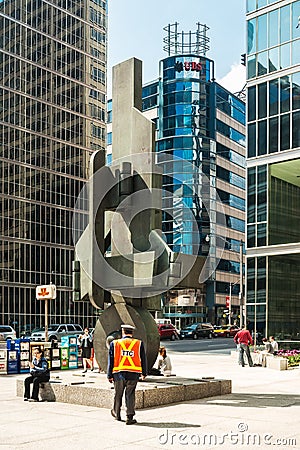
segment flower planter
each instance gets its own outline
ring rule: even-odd
[[[286,358],[288,361],[288,367],[294,367],[299,366],[300,362],[300,351],[298,350],[279,350],[277,355]]]

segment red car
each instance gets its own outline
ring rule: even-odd
[[[234,337],[236,334],[240,329],[237,325],[231,325],[233,326],[226,325],[225,326],[221,326],[215,327],[214,332],[215,337]]]
[[[179,339],[179,337],[175,327],[171,324],[158,324],[158,330],[160,337],[161,341],[163,339],[168,339],[172,340]]]

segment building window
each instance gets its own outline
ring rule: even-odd
[[[101,7],[104,9],[106,8],[106,0],[91,0],[92,2]]]
[[[92,136],[100,139],[104,139],[104,129],[102,127],[92,124],[91,127],[91,134]]]
[[[95,81],[102,83],[104,86],[105,84],[105,72],[97,67],[91,66],[91,78]]]
[[[100,120],[104,122],[105,120],[105,110],[102,108],[94,104],[91,104],[90,102],[90,114],[92,118],[95,118]]]
[[[90,7],[90,21],[100,26],[105,27],[105,16],[102,12],[98,11],[92,7]]]
[[[91,39],[101,44],[104,44],[105,42],[106,36],[105,38],[105,33],[104,33],[100,31],[95,29],[96,28],[91,27]]]

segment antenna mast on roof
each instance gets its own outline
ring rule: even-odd
[[[179,23],[175,22],[174,24],[170,24],[162,29],[167,32],[167,36],[163,40],[164,45],[163,48],[168,54],[168,56],[182,54],[194,54],[200,56],[206,56],[207,51],[210,49],[209,42],[211,41],[207,35],[209,28],[206,24],[197,23],[197,31],[191,32],[178,31],[178,27]]]

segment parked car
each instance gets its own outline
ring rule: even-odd
[[[227,325],[223,326],[216,326],[214,330],[215,337],[234,337],[236,334],[240,329],[237,325],[231,325],[233,326]]]
[[[199,338],[208,338],[210,339],[214,337],[214,329],[211,323],[196,323],[192,324],[187,327],[180,330],[180,337],[181,339],[188,338],[198,339]]]
[[[179,339],[179,337],[176,328],[171,324],[158,324],[158,330],[160,337],[161,341],[163,339],[167,339],[174,340]]]
[[[0,336],[2,340],[12,339],[16,339],[16,332],[11,326],[7,325],[0,325]]]
[[[84,332],[81,326],[77,324],[52,324],[48,326],[48,341],[61,341],[62,336],[74,335],[78,336]],[[33,331],[30,337],[31,341],[45,341],[45,327],[41,327]]]

